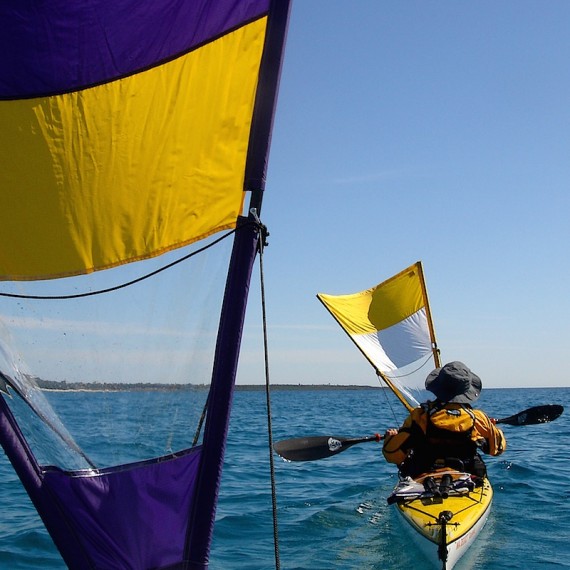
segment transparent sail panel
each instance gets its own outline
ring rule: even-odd
[[[423,358],[406,366],[391,371],[385,374],[388,378],[405,396],[408,401],[414,406],[420,403],[434,398],[433,394],[425,390],[425,381],[428,375],[434,368],[434,361],[431,353]]]
[[[200,439],[198,434],[210,382],[220,310],[232,241],[231,237],[202,252],[129,286],[122,285],[150,274],[192,253],[197,247],[177,251],[159,258],[137,263],[90,275],[44,282],[3,283],[0,292],[20,295],[62,297],[55,299],[39,299],[0,297],[0,371],[4,396],[40,464],[57,466],[66,470],[93,467],[102,468],[123,463],[139,461],[189,448]],[[105,293],[75,298],[65,297],[101,291]]]

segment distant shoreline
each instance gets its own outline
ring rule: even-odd
[[[33,380],[41,390],[56,392],[174,392],[209,391],[209,385],[199,384],[140,383],[73,382],[43,380],[36,377]],[[270,391],[350,391],[377,390],[384,390],[389,388],[381,385],[348,385],[326,384],[271,384]],[[250,391],[254,392],[265,391],[265,384],[239,384],[235,386],[235,391]],[[542,387],[522,387],[526,389],[568,389],[568,387],[544,386]],[[504,389],[510,389],[507,387],[488,387],[487,390]]]
[[[85,392],[140,391],[178,391],[182,392],[191,391],[205,391],[209,389],[209,385],[199,384],[173,384],[151,383],[115,383],[93,382],[74,382],[41,380],[36,378],[35,380],[39,388],[46,391],[78,391]],[[379,390],[386,388],[382,386],[350,385],[316,384],[276,384],[270,386],[270,391],[295,391],[352,390]],[[267,388],[262,384],[239,384],[235,386],[235,391],[263,391]]]

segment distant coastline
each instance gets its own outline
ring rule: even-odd
[[[41,380],[36,377],[35,381],[39,388],[48,391],[137,391],[197,391],[210,389],[208,385],[200,384],[174,384],[152,383],[116,383],[94,382],[76,382]],[[292,391],[309,390],[313,391],[332,390],[375,390],[384,389],[384,386],[345,385],[323,384],[276,384],[269,387],[273,391]],[[239,384],[235,386],[236,391],[265,391],[265,384]]]

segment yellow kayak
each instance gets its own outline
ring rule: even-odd
[[[408,527],[412,529],[412,535],[420,548],[431,562],[433,567],[444,570],[451,570],[475,540],[487,520],[493,496],[493,490],[488,479],[473,478],[470,474],[444,469],[412,479],[402,478],[388,499],[389,504],[394,504]]]

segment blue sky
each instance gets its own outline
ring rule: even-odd
[[[570,386],[566,369],[570,314],[570,273],[566,259],[569,245],[570,117],[570,3],[559,1],[468,2],[296,0],[293,4],[272,144],[262,218],[271,233],[264,257],[270,373],[272,383],[376,384],[374,371],[317,300],[316,293],[345,294],[369,288],[419,260],[423,262],[442,361],[463,360],[491,387]],[[0,326],[0,344],[15,349],[0,356],[46,379],[100,381],[207,381],[211,367],[216,305],[210,303],[211,286],[201,279],[194,290],[189,277],[194,268],[180,266],[157,279],[149,292],[139,285],[102,299],[95,309],[88,302],[32,304],[0,300],[0,312],[8,326]],[[257,269],[251,291],[238,378],[238,384],[264,383],[263,340],[260,325],[259,273]],[[53,295],[99,288],[106,277],[98,273],[66,283],[38,283]],[[127,265],[112,285],[140,275],[141,269]],[[207,305],[206,318],[190,331],[195,315]],[[187,360],[201,365],[190,377],[185,367]],[[160,266],[166,262],[161,258],[148,263]],[[166,261],[183,255],[175,251]]]
[[[570,39],[567,28],[570,17],[570,3],[558,1],[461,2],[298,0],[293,4],[262,217],[271,234],[264,259],[268,314],[271,380],[275,383],[376,383],[373,371],[314,297],[319,292],[338,294],[367,289],[418,260],[423,260],[442,361],[463,360],[483,378],[484,386],[568,386],[567,360],[570,274],[568,267],[570,152]],[[239,383],[264,381],[259,366],[259,313],[255,286],[251,298]]]

